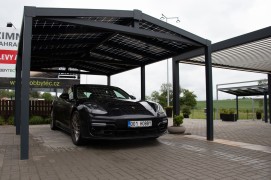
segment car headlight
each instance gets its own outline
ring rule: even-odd
[[[86,105],[89,112],[89,113],[101,115],[107,114],[107,111],[100,106],[95,104],[89,104],[87,105]]]
[[[163,108],[160,104],[156,104],[156,107],[158,108],[156,108],[158,115],[166,115],[166,114]]]

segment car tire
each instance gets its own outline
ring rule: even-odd
[[[71,132],[71,137],[74,144],[78,146],[83,145],[83,139],[81,135],[81,131],[80,120],[79,112],[77,111],[75,111],[72,116],[70,125],[71,127],[70,126]]]
[[[52,109],[51,114],[51,119],[50,126],[51,130],[56,130],[57,129],[56,124],[54,117],[54,114]]]

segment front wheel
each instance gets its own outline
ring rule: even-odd
[[[75,111],[72,116],[71,121],[71,137],[74,144],[78,146],[83,144],[83,138],[81,136],[81,131],[80,120],[79,113],[76,111]]]

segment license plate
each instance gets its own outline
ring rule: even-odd
[[[128,127],[130,128],[145,127],[151,127],[152,125],[152,121],[150,120],[146,121],[128,121]]]

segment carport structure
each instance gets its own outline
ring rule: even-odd
[[[267,124],[268,121],[267,104],[268,84],[256,85],[252,85],[240,86],[241,85],[239,84],[244,83],[259,82],[257,81],[247,81],[243,82],[229,83],[217,85],[217,93],[219,91],[233,95],[237,96],[236,97],[236,105],[237,119],[239,119],[239,113],[238,97],[253,96],[264,96],[264,110],[263,108],[264,116],[264,120]],[[219,85],[221,86],[224,85],[233,85],[234,83],[234,86],[228,87],[219,87]],[[217,118],[218,116],[218,107],[217,109]],[[217,99],[218,101],[218,97],[217,95]],[[238,86],[235,85],[240,85]]]
[[[138,10],[130,11],[106,10],[70,9],[48,8],[24,7],[24,12],[16,68],[16,112],[15,116],[16,126],[16,134],[21,134],[21,159],[28,159],[29,155],[29,127],[28,123],[29,115],[28,109],[29,105],[29,77],[30,71],[53,72],[70,72],[68,68],[75,68],[80,71],[72,71],[72,73],[100,75],[105,75],[108,79],[108,85],[110,85],[110,78],[112,75],[136,68],[141,68],[141,99],[145,100],[145,66],[152,63],[176,56],[201,48],[205,49],[206,79],[207,95],[210,99],[207,105],[208,112],[207,117],[208,126],[211,133],[208,133],[207,140],[213,140],[212,129],[212,81],[211,58],[211,42],[186,31],[171,25],[145,14]],[[175,99],[174,108],[174,115],[179,114],[179,105]],[[65,67],[64,70],[58,68]]]
[[[252,32],[219,42],[215,43],[211,45],[212,55],[212,67],[222,68],[236,70],[252,72],[264,73],[268,75],[268,91],[267,93],[270,100],[271,94],[271,26]],[[198,48],[200,49],[193,50],[174,57],[173,58],[173,95],[175,104],[174,109],[175,112],[178,111],[179,103],[178,89],[179,85],[179,68],[178,64],[182,63],[198,65],[205,65],[206,69],[206,80],[213,79],[209,75],[208,71],[212,69],[206,66],[207,63],[205,58],[207,53],[205,48]],[[208,113],[214,112],[208,108],[213,107],[213,97],[209,97],[209,95],[212,95],[212,92],[206,92],[207,114],[208,118]],[[213,126],[207,118],[207,138],[213,135]],[[207,85],[206,91],[212,91],[211,86],[212,85],[208,85],[208,81],[206,81]],[[271,117],[271,101],[269,101],[269,117]],[[209,118],[213,119],[213,115],[209,113]]]

